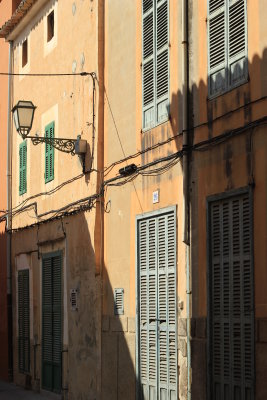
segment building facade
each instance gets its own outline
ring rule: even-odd
[[[31,100],[36,107],[31,133],[33,140],[20,138],[12,122],[10,130],[12,169],[12,251],[13,357],[15,382],[35,390],[51,391],[70,399],[96,398],[109,399],[213,399],[263,399],[267,398],[266,371],[267,332],[266,295],[266,200],[265,164],[266,138],[266,28],[264,23],[267,10],[265,0],[199,0],[77,1],[67,5],[64,1],[22,0],[11,18],[2,26],[0,33],[12,46],[12,88],[11,107],[21,100]],[[86,156],[64,154],[64,141],[51,146],[53,138],[76,139],[77,135],[87,142]],[[48,144],[39,143],[44,135]]]
[[[11,292],[9,260],[7,254],[10,242],[10,237],[7,237],[6,230],[6,221],[0,223],[0,249],[1,254],[0,265],[0,313],[1,317],[0,322],[0,351],[1,355],[0,366],[0,378],[5,380],[12,379],[12,327]],[[3,213],[8,209],[7,196],[7,153],[8,111],[8,75],[0,77],[1,96],[0,99],[0,136],[2,152],[0,163],[0,178],[1,182],[0,205],[1,212]],[[2,0],[0,3],[0,26],[12,15],[18,4],[19,0]],[[0,39],[0,51],[1,55],[0,62],[0,70],[7,73],[9,69],[9,46],[4,39]]]

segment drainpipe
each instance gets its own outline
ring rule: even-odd
[[[12,325],[12,282],[11,259],[11,235],[10,230],[12,227],[12,220],[11,216],[12,206],[12,194],[11,190],[12,186],[12,150],[11,146],[12,144],[11,121],[11,90],[12,78],[9,74],[8,79],[8,104],[7,127],[7,207],[8,213],[6,226],[8,231],[7,234],[7,302],[8,324],[8,376],[10,381],[14,380],[13,379],[13,359],[12,342],[13,338]],[[8,71],[11,75],[12,69],[12,61],[13,43],[12,40],[9,44],[9,64]]]
[[[182,55],[183,62],[182,63],[182,76],[183,98],[183,206],[184,210],[183,223],[183,239],[186,249],[186,301],[187,335],[187,399],[191,400],[191,340],[190,334],[191,300],[190,277],[190,248],[189,211],[189,160],[188,149],[189,145],[188,130],[188,92],[189,88],[188,79],[188,70],[189,66],[188,59],[188,0],[182,0],[182,46],[183,50]]]

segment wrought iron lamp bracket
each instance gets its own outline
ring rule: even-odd
[[[77,141],[77,139],[56,138],[52,138],[33,136],[26,136],[26,134],[24,138],[30,138],[33,144],[33,145],[37,145],[41,143],[44,143],[50,145],[56,149],[63,152],[68,153],[69,153],[74,156],[75,154],[75,144]]]

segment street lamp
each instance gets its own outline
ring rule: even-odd
[[[34,115],[34,113],[36,108],[31,101],[20,100],[12,109],[13,114],[14,122],[16,129],[23,139],[30,139],[34,145],[38,145],[40,143],[45,143],[50,145],[58,150],[66,153],[70,153],[73,155],[78,154],[76,155],[84,156],[87,150],[87,141],[81,139],[79,135],[76,139],[54,138],[47,137],[29,136],[30,129],[31,131]]]
[[[34,113],[36,108],[31,101],[28,101],[20,100],[12,109],[14,121],[16,129],[23,139],[25,139],[28,135],[32,127],[33,120],[34,116]]]

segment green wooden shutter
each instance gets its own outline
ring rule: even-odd
[[[247,75],[247,37],[246,4],[246,0],[229,0],[229,10],[228,19],[229,23],[228,44],[228,61],[229,83],[231,87],[235,86],[246,79]]]
[[[18,271],[18,342],[18,363],[20,372],[30,372],[30,315],[29,292],[29,270]]]
[[[227,84],[227,43],[226,39],[227,35],[226,2],[228,0],[209,0],[208,19],[208,65],[209,87],[209,94],[214,95],[218,94],[226,90]]]
[[[61,312],[62,304],[61,297],[62,299],[61,290],[61,256],[57,256],[52,258],[53,278],[53,388],[55,392],[61,392],[61,362],[62,340],[62,334],[61,330],[62,322]]]
[[[53,302],[52,301],[52,258],[44,258],[43,261],[42,288],[42,353],[42,382],[43,388],[52,391],[53,386],[52,347],[53,340],[52,331],[52,312],[53,314],[52,306]]]
[[[25,140],[24,142],[19,145],[19,194],[21,195],[27,192],[27,144]]]
[[[46,143],[45,146],[45,183],[47,183],[53,180],[54,178],[54,149],[51,145]],[[45,127],[45,137],[48,138],[54,138],[54,129],[55,123],[53,122],[51,123]]]
[[[157,123],[167,119],[168,115],[169,99],[169,50],[168,7],[168,0],[162,1],[157,1],[156,8],[156,109]]]
[[[61,390],[61,362],[62,340],[62,305],[61,282],[61,255],[56,255],[54,256],[47,256],[43,258],[43,287],[42,291],[43,301],[43,329],[42,348],[43,354],[42,381],[42,385],[45,389],[59,393]]]
[[[138,254],[140,311],[139,315],[140,331],[140,343],[139,347],[140,359],[140,372],[141,387],[144,397],[152,400],[160,398],[167,400],[177,398],[177,374],[176,309],[176,241],[175,236],[176,228],[174,212],[170,212],[156,217],[151,217],[138,221]]]
[[[249,196],[245,194],[237,197],[215,202],[211,206],[211,303],[211,319],[210,329],[211,341],[209,345],[211,350],[212,372],[211,398],[215,400],[222,399],[254,399],[254,325],[253,302],[253,273],[250,238],[251,224],[249,200]]]

